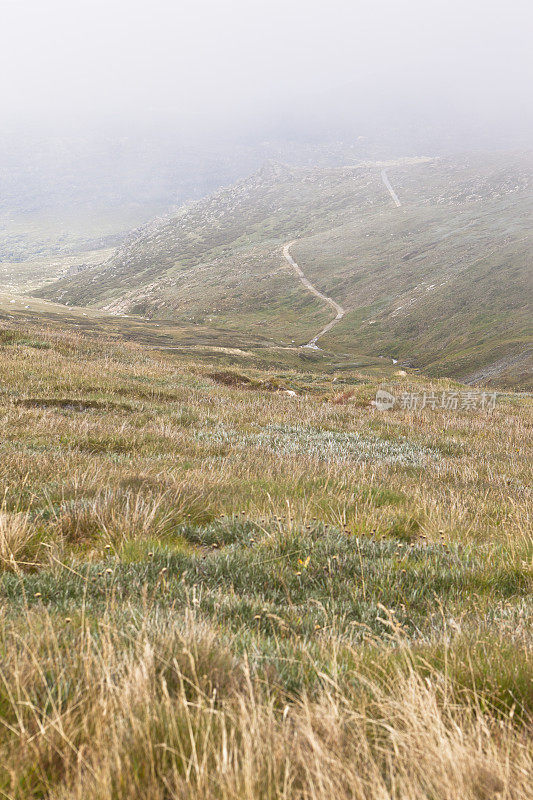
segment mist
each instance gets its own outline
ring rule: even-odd
[[[213,0],[106,0],[0,0],[0,230],[9,258],[22,258],[49,245],[48,230],[57,238],[76,230],[89,237],[119,234],[173,208],[248,175],[269,160],[316,165],[477,150],[529,149],[533,130],[532,71],[529,36],[533,16],[528,2],[388,0],[335,0],[328,2],[234,0],[230,3]],[[38,234],[30,233],[35,220]]]
[[[151,130],[170,125],[185,137],[236,136],[269,129],[282,130],[284,117],[294,129],[294,108],[305,118],[302,131],[311,119],[319,127],[348,119],[364,126],[366,118],[396,118],[401,122],[428,120],[481,119],[501,129],[512,119],[512,125],[527,128],[532,119],[530,32],[533,19],[530,4],[522,0],[449,2],[333,0],[329,3],[299,0],[260,2],[237,0],[233,2],[146,0],[80,0],[74,3],[63,0],[2,0],[0,23],[1,104],[4,130],[20,128],[68,132],[87,126],[91,130]]]

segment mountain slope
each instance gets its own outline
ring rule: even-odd
[[[400,357],[434,374],[450,374],[464,379],[499,361],[503,367],[490,378],[495,381],[515,361],[523,366],[505,376],[505,383],[522,385],[529,305],[528,240],[530,232],[528,213],[531,209],[530,160],[524,153],[441,159],[406,159],[393,163],[370,163],[338,168],[291,168],[271,163],[250,178],[136,231],[108,262],[42,289],[41,296],[72,304],[95,305],[108,311],[226,326],[264,335],[266,325],[276,341],[300,344],[311,339],[331,318],[332,309],[304,289],[283,257],[283,244],[297,239],[290,252],[316,289],[342,304],[348,313],[321,341],[322,346],[352,352]],[[383,167],[402,205],[397,207],[382,180]]]

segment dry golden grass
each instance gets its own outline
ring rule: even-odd
[[[221,644],[216,631],[196,621],[191,611],[178,625],[153,622],[150,630],[140,628],[131,639],[103,621],[97,633],[80,620],[60,630],[51,617],[30,615],[24,645],[8,627],[3,637],[10,645],[10,655],[3,661],[0,682],[7,734],[1,751],[3,770],[11,786],[6,796],[115,800],[183,798],[190,797],[223,800],[266,798],[328,800],[332,798],[428,798],[474,800],[493,797],[530,798],[533,751],[527,729],[517,729],[511,719],[494,720],[481,709],[474,693],[468,703],[456,704],[445,674],[423,678],[413,670],[392,672],[386,686],[354,670],[350,678],[330,676],[317,698],[302,697],[291,703],[281,702],[275,691],[254,679],[245,661],[238,664],[229,647]]]
[[[12,570],[27,569],[38,565],[35,558],[38,547],[38,538],[36,534],[35,527],[30,518],[29,512],[12,513],[0,507],[0,570]]]
[[[0,348],[3,381],[0,399],[0,480],[6,494],[0,516],[0,795],[18,800],[243,799],[326,800],[475,800],[531,798],[531,614],[532,544],[529,506],[531,405],[527,398],[503,397],[492,414],[395,411],[381,415],[369,406],[376,382],[355,371],[338,376],[273,369],[265,374],[248,368],[250,384],[226,386],[212,379],[213,363],[174,360],[131,345],[36,329],[35,345],[10,341]],[[271,390],[277,384],[297,389],[297,398]],[[423,385],[423,378],[408,376],[404,385]]]

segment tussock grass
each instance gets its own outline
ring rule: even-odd
[[[0,507],[0,569],[17,571],[24,568],[31,568],[37,566],[36,558],[39,547],[39,535],[32,523],[28,512],[12,513]]]
[[[379,414],[368,405],[376,384],[356,371],[343,373],[342,392],[330,373],[245,369],[253,385],[213,380],[203,361],[156,355],[131,344],[120,345],[55,330],[42,333],[43,348],[7,335],[0,357],[5,378],[0,397],[0,480],[5,491],[0,523],[0,793],[15,799],[240,798],[425,800],[482,800],[499,797],[529,800],[532,759],[532,543],[529,511],[531,406],[525,397],[503,399],[490,416],[435,412]],[[298,398],[275,391],[277,386],[299,386]]]
[[[411,665],[390,669],[388,678],[373,679],[356,667],[361,657],[354,651],[350,675],[332,674],[314,698],[304,695],[288,704],[279,696],[273,675],[255,678],[245,661],[235,659],[228,644],[221,644],[214,630],[197,621],[192,612],[177,624],[150,619],[150,626],[122,628],[113,620],[93,629],[80,619],[59,628],[49,616],[28,618],[28,637],[23,646],[9,625],[2,635],[3,664],[0,674],[0,697],[5,723],[1,740],[0,787],[11,797],[130,798],[151,797],[254,798],[271,796],[289,798],[445,798],[529,797],[532,756],[528,732],[506,717],[495,724],[479,703],[476,691],[467,692],[462,704],[455,701],[453,676],[426,668],[424,676]],[[313,663],[313,653],[301,653]]]

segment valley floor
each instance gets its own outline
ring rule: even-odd
[[[0,330],[0,478],[3,491],[0,518],[0,795],[19,800],[254,799],[317,800],[476,800],[532,797],[532,544],[529,514],[531,399],[511,393],[499,397],[493,410],[425,408],[378,411],[372,403],[384,375],[395,394],[464,391],[459,385],[308,353],[305,359],[287,349],[283,358],[244,347],[159,351],[122,339],[109,327],[99,334],[91,318],[43,306],[30,320],[31,309],[5,310]]]

